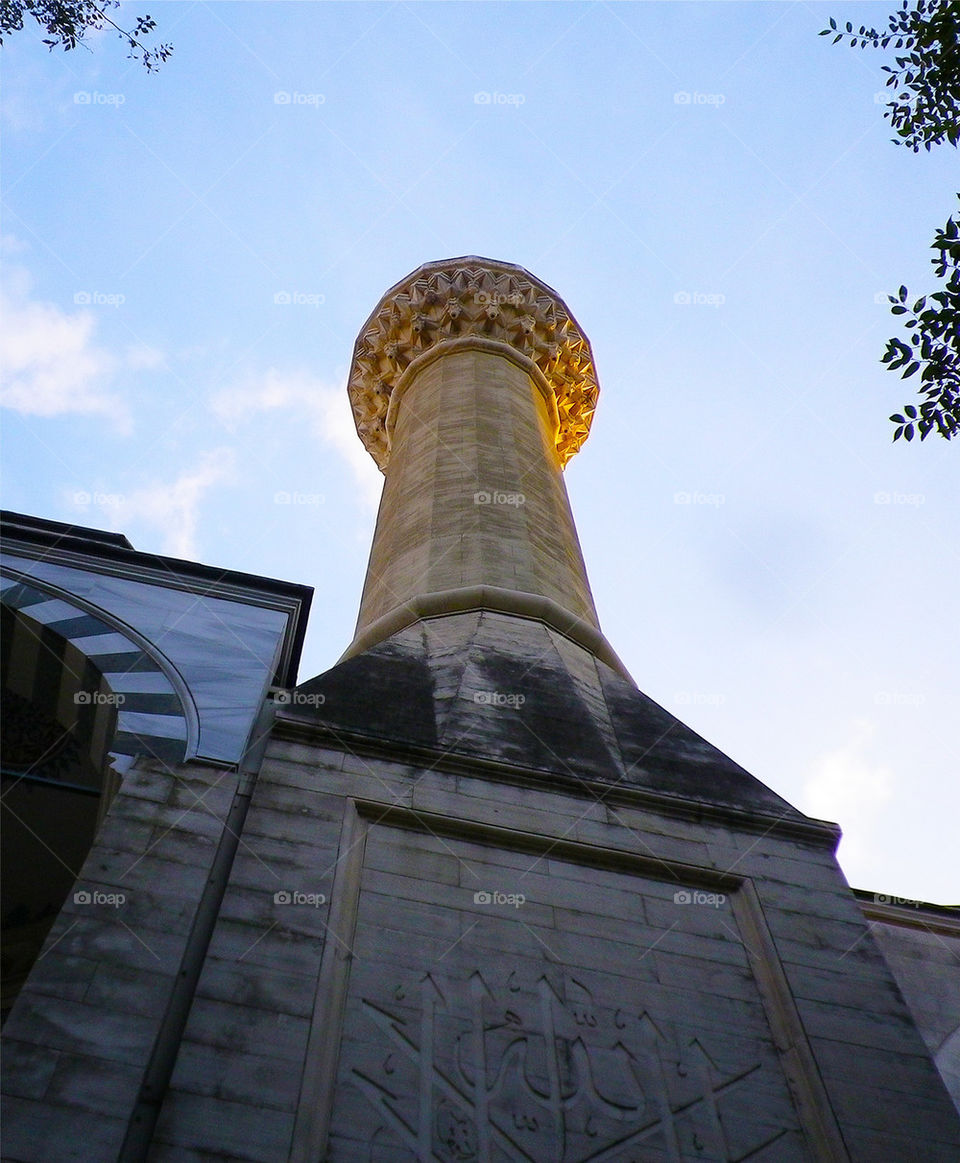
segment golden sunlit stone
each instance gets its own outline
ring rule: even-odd
[[[348,388],[358,433],[381,470],[386,470],[391,450],[390,414],[393,395],[409,366],[439,345],[474,338],[506,346],[530,363],[541,389],[554,397],[549,406],[556,419],[556,446],[561,467],[577,452],[589,433],[599,391],[589,342],[557,293],[519,266],[471,256],[425,264],[387,292],[361,331],[355,347]]]

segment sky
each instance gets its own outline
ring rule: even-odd
[[[362,3],[169,1],[123,6],[121,23],[149,11],[175,55],[154,75],[128,59],[122,41],[104,32],[70,53],[48,52],[29,29],[3,47],[3,507],[126,534],[136,548],[314,586],[301,680],[332,667],[352,637],[382,479],[354,432],[345,387],[355,337],[385,290],[424,262],[472,253],[521,264],[559,292],[591,340],[602,392],[591,436],[565,472],[602,628],[641,688],[801,810],[843,826],[839,860],[852,885],[898,898],[957,903],[957,714],[957,449],[937,438],[893,445],[888,417],[914,394],[878,363],[887,338],[899,332],[885,295],[935,289],[929,242],[955,208],[957,154],[947,146],[920,157],[893,144],[884,118],[884,58],[818,37],[830,18],[883,24],[887,5],[854,3]]]

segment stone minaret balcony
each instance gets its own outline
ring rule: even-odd
[[[601,632],[562,475],[563,466],[587,438],[599,391],[589,341],[557,293],[517,265],[467,256],[424,265],[388,291],[361,330],[354,353],[348,389],[359,435],[386,477],[354,641],[344,657],[352,657],[418,620],[482,609],[538,620],[568,637],[623,674],[625,670]]]

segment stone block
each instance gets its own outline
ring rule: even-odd
[[[86,1054],[79,1056],[64,1053],[50,1082],[45,1099],[53,1105],[78,1108],[86,1112],[115,1117],[120,1112],[132,1109],[138,1095],[143,1076],[142,1066],[128,1065]]]
[[[126,1124],[124,1120],[107,1116],[100,1112],[86,1111],[71,1107],[36,1102],[10,1096],[4,1101],[3,1159],[18,1163],[101,1163],[116,1158],[125,1134]]]
[[[221,918],[218,922],[209,947],[209,955],[225,962],[258,966],[284,973],[299,974],[315,977],[318,972],[324,941],[288,931],[274,929],[265,931],[262,925],[238,922]]]
[[[70,927],[58,920],[41,956],[35,964],[25,988],[40,994],[59,996],[69,1000],[82,1000],[100,962],[94,958],[72,954],[64,947],[70,935]]]
[[[231,1056],[241,1057],[248,1053],[261,1053],[289,1064],[302,1062],[305,1049],[309,1022],[289,1013],[268,1011],[261,1008],[219,1001],[209,997],[197,997],[191,1009],[185,1035],[191,1042],[218,1048]]]
[[[252,1161],[256,1163],[277,1163],[288,1158],[293,1128],[293,1116],[288,1113],[262,1106],[256,1106],[178,1091],[168,1093],[163,1106],[154,1139],[158,1149],[165,1145],[175,1149],[167,1154],[167,1158],[180,1159],[191,1151],[207,1159],[213,1158]]]
[[[316,975],[289,974],[242,962],[226,962],[211,956],[206,959],[197,990],[197,996],[248,1007],[261,1009],[271,1013],[284,1013],[300,1018],[308,1019],[312,1016],[316,986]]]
[[[300,1084],[300,1072],[283,1059],[251,1051],[238,1055],[219,1048],[186,1039],[181,1043],[171,1083],[171,1089],[242,1104],[254,1109],[262,1107],[295,1113]]]
[[[88,988],[84,999],[87,1004],[108,1011],[119,1011],[151,1018],[159,1022],[165,1011],[173,981],[169,975],[149,972],[141,967],[130,967],[101,962]]]
[[[72,1055],[104,1058],[112,1062],[143,1066],[152,1045],[157,1023],[138,1015],[116,1010],[104,1011],[97,1007],[47,996],[38,996],[25,991],[21,995],[5,1029],[5,1036],[63,1051]]]
[[[47,1087],[60,1059],[60,1051],[44,1045],[36,1045],[5,1036],[3,1051],[0,1061],[0,1077],[3,1094],[39,1101],[45,1097]]]

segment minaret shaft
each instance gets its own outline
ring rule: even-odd
[[[386,477],[355,636],[344,657],[358,654],[416,621],[480,609],[541,621],[581,645],[625,675],[625,669],[601,634],[561,470],[587,437],[598,392],[589,342],[557,293],[518,266],[472,257],[427,264],[388,291],[362,330],[354,352],[349,391],[359,434]]]
[[[434,359],[413,376],[398,404],[385,484],[358,621],[357,636],[393,610],[425,595],[483,586],[547,598],[574,617],[599,629],[556,449],[556,425],[543,392],[527,371],[505,356],[486,350],[453,350]]]

